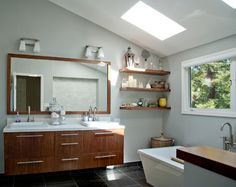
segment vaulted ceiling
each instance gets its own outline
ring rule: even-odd
[[[178,23],[187,29],[187,30],[163,41],[160,40],[150,35],[120,18],[126,11],[140,0],[63,0],[49,0],[52,2],[94,23],[103,27],[144,48],[149,50],[162,57],[167,56],[201,45],[232,35],[236,34],[236,9],[231,8],[220,0],[142,0],[142,1]]]

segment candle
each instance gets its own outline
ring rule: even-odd
[[[128,80],[128,85],[129,87],[133,87],[133,76],[131,75],[129,75]]]
[[[137,80],[135,78],[133,81],[133,87],[137,87]]]
[[[128,80],[131,81],[133,80],[133,76],[131,75],[129,75]]]
[[[28,114],[30,114],[30,110],[31,110],[29,105],[28,108]]]

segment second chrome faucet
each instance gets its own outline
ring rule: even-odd
[[[222,124],[221,128],[220,129],[222,132],[224,128],[226,125],[229,127],[229,136],[227,137],[223,137],[223,145],[225,150],[231,150],[234,146],[235,142],[234,144],[234,138],[233,133],[232,126],[231,124],[227,122],[227,123]]]
[[[97,121],[98,119],[96,115],[98,110],[97,111],[97,107],[92,108],[91,105],[89,109],[89,113],[88,120],[91,121]]]
[[[31,120],[31,108],[32,107],[28,106],[28,111],[27,122],[34,122],[34,116]]]

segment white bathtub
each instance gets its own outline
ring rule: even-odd
[[[181,148],[181,146],[174,146],[170,147],[158,148],[144,149],[138,150],[143,166],[145,175],[147,182],[155,187],[182,187],[183,185],[184,169],[184,165],[177,162],[171,160],[171,157],[176,157],[176,150],[177,148]]]

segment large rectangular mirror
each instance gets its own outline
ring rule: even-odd
[[[89,107],[97,107],[100,114],[110,114],[110,62],[90,60],[69,58],[54,57],[48,56],[42,56],[19,54],[8,54],[7,79],[7,114],[15,114],[16,112],[27,113],[28,106],[31,106],[32,113],[39,114],[45,114],[49,113],[49,107],[53,100],[53,98],[56,99],[57,103],[64,107],[64,108],[68,114],[81,114],[88,111]]]

